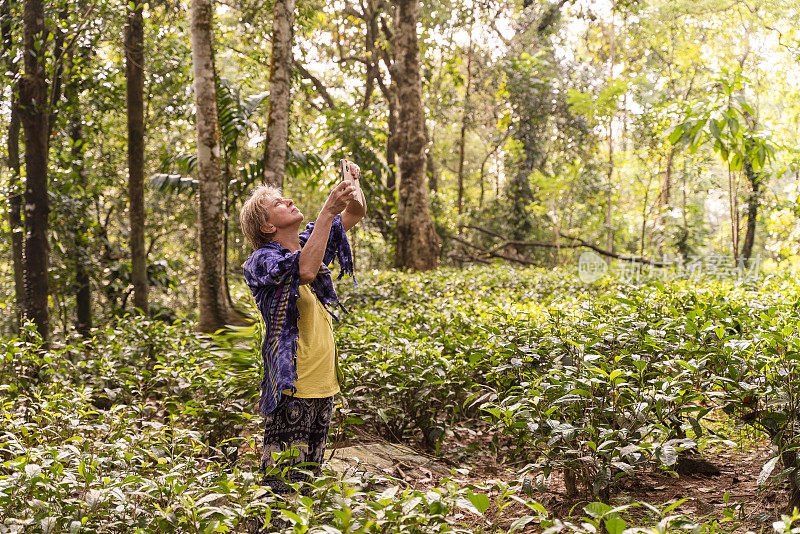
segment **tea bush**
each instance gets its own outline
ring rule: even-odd
[[[709,440],[725,440],[703,421],[718,406],[770,435],[779,451],[771,470],[779,456],[796,489],[798,432],[797,427],[798,386],[796,362],[797,283],[788,277],[768,277],[756,282],[705,278],[667,281],[651,280],[638,286],[608,277],[586,286],[572,272],[495,266],[421,274],[375,273],[359,288],[344,291],[354,312],[344,317],[339,337],[350,383],[348,415],[351,422],[365,422],[391,440],[415,438],[432,448],[481,411],[497,428],[492,442],[501,461],[529,460],[527,469],[545,475],[553,469],[564,470],[570,491],[581,485],[593,496],[608,499],[617,480],[656,468],[675,469],[683,450],[695,450]]]
[[[528,530],[556,532],[620,532],[619,527],[717,532],[722,526],[650,508],[652,523],[631,521],[622,511],[596,504],[576,518],[554,518],[526,495],[522,481],[531,475],[541,480],[554,470],[564,471],[569,488],[611,503],[619,481],[652,470],[675,470],[683,453],[728,436],[706,421],[710,411],[721,408],[737,421],[765,432],[775,444],[776,456],[763,467],[761,483],[774,474],[792,484],[791,502],[797,501],[799,376],[798,285],[786,277],[766,277],[757,284],[705,279],[649,283],[638,287],[608,277],[586,287],[568,270],[523,269],[500,266],[423,273],[373,272],[360,276],[360,288],[341,283],[338,291],[350,313],[341,315],[336,334],[346,381],[338,424],[347,429],[362,424],[394,441],[415,441],[440,454],[463,460],[486,451],[454,449],[455,435],[491,430],[491,449],[499,461],[515,467],[507,482],[468,483],[456,474],[424,489],[412,489],[389,477],[339,476],[327,470],[302,496],[279,502],[255,482],[260,446],[260,420],[255,405],[259,391],[261,325],[214,336],[197,336],[188,324],[168,324],[139,317],[121,317],[86,341],[71,338],[43,349],[32,324],[19,337],[0,341],[0,532],[244,532],[247,519],[260,514],[284,519],[287,532],[487,532]],[[788,532],[797,519],[787,515],[774,529]]]

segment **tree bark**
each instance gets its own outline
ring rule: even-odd
[[[22,195],[18,183],[21,177],[21,169],[19,151],[19,140],[21,127],[17,96],[13,93],[10,105],[10,119],[7,132],[7,162],[10,172],[8,190],[8,218],[12,255],[15,295],[15,333],[19,331],[24,307],[25,291],[23,257],[23,248]],[[13,58],[13,44],[11,6],[12,0],[4,0],[0,6],[0,16],[3,22],[0,32],[4,52],[7,58]],[[7,68],[13,78],[18,73],[17,63],[9,61]]]
[[[133,9],[128,12],[125,36],[128,143],[128,163],[129,177],[128,182],[129,222],[130,226],[129,241],[132,269],[131,273],[134,296],[134,306],[146,315],[149,311],[148,294],[148,285],[144,233],[145,227],[144,190],[143,186],[144,174],[144,70],[143,66],[144,54],[143,3],[134,2]]]
[[[88,249],[89,243],[85,218],[87,212],[77,213],[78,223],[75,232],[75,243],[74,254],[76,293],[76,330],[85,338],[91,337],[92,324],[91,297],[91,289],[89,273],[87,269],[87,265],[90,254]],[[71,136],[73,143],[73,172],[78,178],[78,182],[82,190],[86,186],[84,162],[83,157],[83,141],[82,126],[80,116],[76,113],[72,120],[71,131]]]
[[[432,154],[430,148],[426,153],[426,174],[428,186],[429,190],[434,192],[438,191],[438,185],[439,179],[438,170],[436,167],[435,161]]]
[[[388,125],[387,148],[387,165],[388,169],[387,182],[387,188],[392,191],[395,190],[397,183],[397,157],[400,146],[400,137],[398,129],[397,92],[396,84],[392,82],[389,87],[388,104]]]
[[[48,157],[48,122],[46,65],[47,35],[44,23],[43,0],[25,0],[23,13],[24,59],[25,72],[19,82],[19,108],[21,121],[24,129],[26,177],[25,198],[25,232],[24,251],[25,273],[25,300],[24,315],[34,322],[46,345],[49,339],[48,283],[48,243],[47,238],[49,206],[47,165]]]
[[[751,186],[751,191],[747,203],[747,216],[746,231],[742,249],[742,256],[746,262],[751,258],[754,245],[758,210],[760,201],[760,177],[758,173],[754,171],[751,162],[746,157],[743,166],[745,174],[749,181]]]
[[[369,106],[374,88],[377,78],[381,75],[379,67],[379,60],[376,48],[376,38],[379,30],[378,25],[377,13],[374,0],[367,0],[364,5],[364,15],[363,19],[366,27],[365,39],[366,63],[366,79],[364,95],[361,106],[361,112],[365,111]]]
[[[274,4],[272,48],[269,87],[269,97],[268,120],[265,145],[263,180],[266,184],[277,187],[283,187],[286,163],[286,151],[287,147],[291,89],[290,68],[292,64],[292,31],[295,0],[276,0]]]
[[[731,223],[731,233],[732,257],[734,261],[738,261],[739,251],[739,218],[738,195],[738,176],[728,167],[729,203],[729,207]]]
[[[425,173],[427,181],[427,185],[429,192],[434,192],[438,191],[439,183],[438,172],[432,153],[433,145],[433,141],[427,127],[427,123],[423,120],[426,149],[426,166]]]
[[[606,238],[606,248],[613,253],[614,236],[612,211],[613,213],[613,175],[615,166],[614,161],[613,128],[614,107],[612,106],[609,112],[608,124],[607,128],[608,144],[607,183],[606,207],[605,214]],[[615,14],[612,3],[612,14],[610,40],[609,65],[609,72],[608,79],[609,87],[613,82],[614,78],[613,73],[615,58],[615,40],[614,17]]]
[[[18,182],[20,178],[19,138],[21,125],[16,98],[11,101],[11,115],[8,130],[8,165],[11,172],[9,179],[8,219],[10,232],[13,264],[17,325],[18,329],[24,307],[25,289],[23,259],[23,233],[22,210],[22,196],[18,187]]]
[[[74,212],[75,222],[75,233],[73,253],[73,259],[75,271],[76,301],[76,316],[75,329],[85,338],[90,337],[92,325],[91,304],[91,290],[89,274],[86,266],[90,257],[86,222],[87,210],[81,209]],[[70,128],[72,177],[81,192],[86,188],[86,175],[84,163],[84,146],[82,122],[80,111],[79,93],[82,82],[76,76],[72,51],[69,55],[70,79],[65,86],[65,95],[71,107]],[[81,198],[81,202],[85,202],[85,198]]]
[[[467,64],[467,71],[465,92],[459,142],[458,184],[457,211],[460,215],[463,211],[464,173],[465,145],[465,141],[468,117],[470,112],[469,107],[471,79],[471,67],[473,50],[472,29],[470,25],[470,37]]]
[[[425,145],[424,114],[422,105],[419,52],[416,29],[419,6],[418,0],[395,0],[394,60],[392,78],[396,85],[399,106],[398,127],[401,134],[399,157],[399,185],[397,223],[397,240],[395,252],[395,267],[417,270],[429,270],[437,267],[440,245],[439,237],[435,233],[428,205],[428,193],[425,175]]]
[[[669,207],[671,198],[672,172],[675,153],[674,146],[669,151],[666,162],[665,169],[662,175],[657,205],[656,218],[656,226],[659,236],[658,248],[659,254],[663,253],[663,245],[666,231],[665,224],[664,210]]]
[[[230,304],[224,274],[224,251],[222,231],[222,199],[220,165],[220,153],[213,44],[213,0],[191,0],[191,24],[192,56],[196,113],[197,149],[197,169],[199,185],[199,210],[198,222],[200,253],[198,285],[199,293],[199,322],[197,327],[199,331],[211,333],[230,324],[247,324],[245,317],[233,310]]]

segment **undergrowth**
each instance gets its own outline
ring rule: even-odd
[[[648,528],[658,531],[722,532],[738,525],[733,512],[703,523],[677,513],[675,506],[660,508],[643,503],[612,507],[620,480],[674,469],[682,454],[731,438],[705,419],[712,410],[723,409],[736,421],[768,433],[777,454],[764,468],[761,479],[796,480],[798,435],[797,286],[793,280],[772,277],[757,284],[712,280],[658,282],[635,287],[608,277],[587,287],[572,272],[494,266],[420,274],[376,272],[359,275],[360,288],[338,285],[347,313],[335,332],[346,378],[333,432],[364,427],[390,440],[413,444],[464,463],[482,451],[456,446],[456,437],[479,425],[491,429],[490,451],[498,462],[524,466],[500,480],[466,481],[458,471],[428,488],[415,489],[388,477],[327,471],[298,496],[282,502],[257,483],[261,420],[255,407],[260,379],[259,327],[199,336],[189,325],[125,316],[96,331],[92,340],[66,339],[43,349],[34,327],[27,324],[20,337],[0,340],[0,532],[245,532],[248,519],[258,515],[285,519],[285,532],[479,532],[518,531],[587,532]],[[556,518],[530,497],[530,481],[544,485],[555,470],[564,472],[569,491],[595,503],[577,509],[574,517]],[[787,533],[798,517],[789,515],[774,526]],[[631,506],[646,511],[644,524],[628,515]]]

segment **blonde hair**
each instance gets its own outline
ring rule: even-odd
[[[269,207],[272,199],[281,198],[281,190],[271,186],[261,185],[256,187],[248,199],[241,208],[240,215],[240,222],[242,230],[249,244],[254,250],[259,248],[271,241],[272,234],[267,234],[262,231],[260,226],[269,223]]]

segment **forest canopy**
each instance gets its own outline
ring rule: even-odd
[[[797,253],[798,124],[796,6],[793,2],[575,2],[424,2],[418,12],[419,77],[424,118],[424,158],[411,165],[424,168],[428,207],[437,235],[429,248],[442,264],[461,265],[499,255],[508,261],[547,265],[575,263],[575,244],[585,242],[617,255],[688,261],[693,257],[715,255],[758,260],[765,269],[790,264]],[[2,1],[3,50],[2,149],[4,294],[9,306],[22,286],[22,239],[27,218],[21,197],[28,175],[20,87],[25,78],[25,43],[33,43],[42,72],[42,118],[47,118],[46,153],[47,220],[36,225],[47,228],[49,292],[57,329],[76,320],[75,284],[86,288],[99,307],[116,315],[136,305],[134,287],[151,287],[148,303],[155,310],[194,314],[198,297],[192,275],[199,269],[197,218],[219,217],[224,227],[216,255],[224,255],[224,280],[241,280],[239,267],[249,253],[234,215],[253,186],[284,169],[279,181],[305,213],[313,213],[337,178],[333,163],[346,155],[361,165],[370,205],[368,220],[353,234],[359,268],[409,266],[402,250],[409,235],[398,240],[398,175],[404,131],[397,81],[400,76],[393,8],[388,2],[299,2],[293,8],[288,52],[273,58],[273,28],[280,5],[231,1],[209,3],[215,103],[219,144],[220,214],[198,212],[197,139],[190,8],[186,2],[44,2],[42,31],[25,38],[22,1]],[[132,47],[131,25],[141,17],[141,127],[126,131]],[[270,110],[285,115],[286,147],[282,162],[267,145]],[[133,164],[144,189],[129,214],[129,133],[142,139]],[[270,70],[284,61],[286,99],[270,108]],[[7,313],[3,329],[15,328]]]
[[[203,261],[196,245],[212,233],[214,272],[227,286],[241,278],[239,267],[249,253],[235,215],[251,188],[265,180],[279,183],[305,213],[313,213],[337,178],[335,162],[345,155],[362,166],[370,207],[368,219],[353,235],[359,268],[457,266],[490,258],[535,265],[574,264],[585,243],[615,255],[684,262],[711,254],[754,262],[769,270],[792,263],[797,253],[798,135],[797,6],[792,2],[641,1],[429,2],[419,4],[415,27],[419,61],[410,67],[399,61],[401,28],[392,4],[385,1],[314,3],[207,2],[211,94],[196,92],[199,60],[192,43],[194,13],[188,2],[41,2],[43,27],[24,32],[24,1],[3,0],[2,184],[4,301],[22,300],[24,225],[49,244],[49,256],[31,251],[31,277],[46,267],[54,328],[62,330],[87,314],[78,286],[96,306],[115,315],[136,307],[193,316],[199,299],[194,278]],[[418,75],[422,120],[421,159],[404,152],[409,116],[401,83]],[[39,65],[41,114],[30,118],[33,138],[24,137],[26,75]],[[405,207],[399,163],[426,191],[428,204]],[[198,136],[205,123],[220,152],[214,163],[197,162]],[[207,211],[197,186],[211,179],[219,191],[220,213]],[[428,212],[435,230],[409,235],[406,212],[417,217]],[[423,243],[432,261],[408,256],[407,243]],[[38,201],[21,200],[29,177],[35,181]],[[30,152],[42,153],[32,169],[26,163]],[[6,332],[16,329],[8,313],[2,325]],[[221,304],[230,321],[237,311]],[[22,205],[39,206],[28,214]]]

